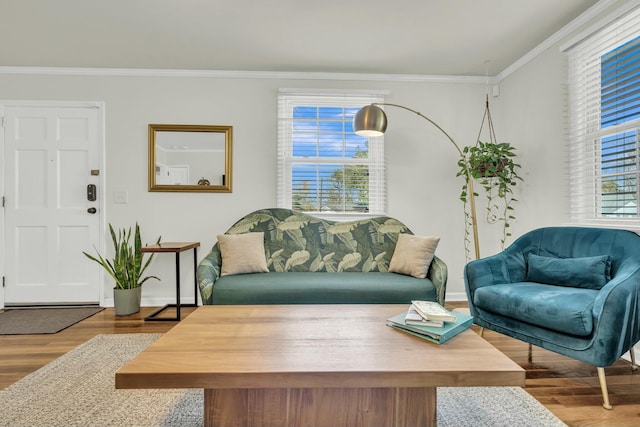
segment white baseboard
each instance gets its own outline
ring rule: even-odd
[[[141,307],[160,307],[164,306],[168,304],[175,304],[176,302],[175,297],[143,297],[141,301]],[[180,301],[181,304],[193,304],[194,300],[193,296],[189,297],[183,296]],[[113,298],[106,298],[103,305],[105,307],[114,307],[114,302]]]
[[[465,292],[447,292],[445,300],[448,301],[467,301],[467,296]]]

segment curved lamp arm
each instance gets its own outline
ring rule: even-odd
[[[374,103],[370,105],[386,105],[401,108],[416,114],[429,122],[443,133],[455,147],[461,157],[465,157],[462,151],[458,145],[454,140],[444,129],[431,119],[420,112],[404,106],[398,104],[388,103]]]
[[[380,136],[386,131],[387,123],[386,113],[377,105],[386,105],[401,108],[416,114],[426,120],[442,132],[454,146],[458,152],[461,159],[465,160],[464,154],[457,143],[453,139],[444,129],[428,117],[417,111],[402,105],[390,103],[373,103],[360,109],[354,117],[353,123],[354,133],[365,136]],[[472,176],[467,171],[467,189],[470,205],[470,213],[472,224],[476,259],[480,258],[475,202]]]

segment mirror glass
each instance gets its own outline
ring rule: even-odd
[[[231,181],[232,177],[231,168],[232,126],[193,125],[149,124],[149,191],[190,192],[231,192]]]

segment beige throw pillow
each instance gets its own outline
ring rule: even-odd
[[[222,267],[221,276],[250,273],[269,272],[266,260],[264,246],[264,232],[252,232],[254,233],[236,234],[229,235],[225,234],[217,236],[222,259]]]
[[[435,251],[440,239],[439,237],[430,237],[418,236],[407,234],[399,234],[397,243],[391,260],[389,266],[389,271],[407,275],[422,279],[426,277],[430,265],[433,259]]]

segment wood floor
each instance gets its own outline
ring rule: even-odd
[[[603,409],[596,369],[591,366],[533,346],[531,364],[527,344],[490,331],[485,331],[484,338],[528,371],[525,390],[563,421],[570,426],[640,426],[640,370],[633,372],[628,362],[622,360],[606,369],[611,401],[614,408],[610,411]],[[45,335],[30,335],[0,336],[0,390],[6,387],[98,334],[137,333],[165,332],[177,322],[144,322],[144,318],[155,310],[147,307],[134,315],[116,318],[113,309],[109,308],[57,334]],[[447,308],[465,307],[467,303],[450,303]],[[183,308],[183,315],[188,315],[194,308]],[[171,310],[165,315],[172,316]]]

